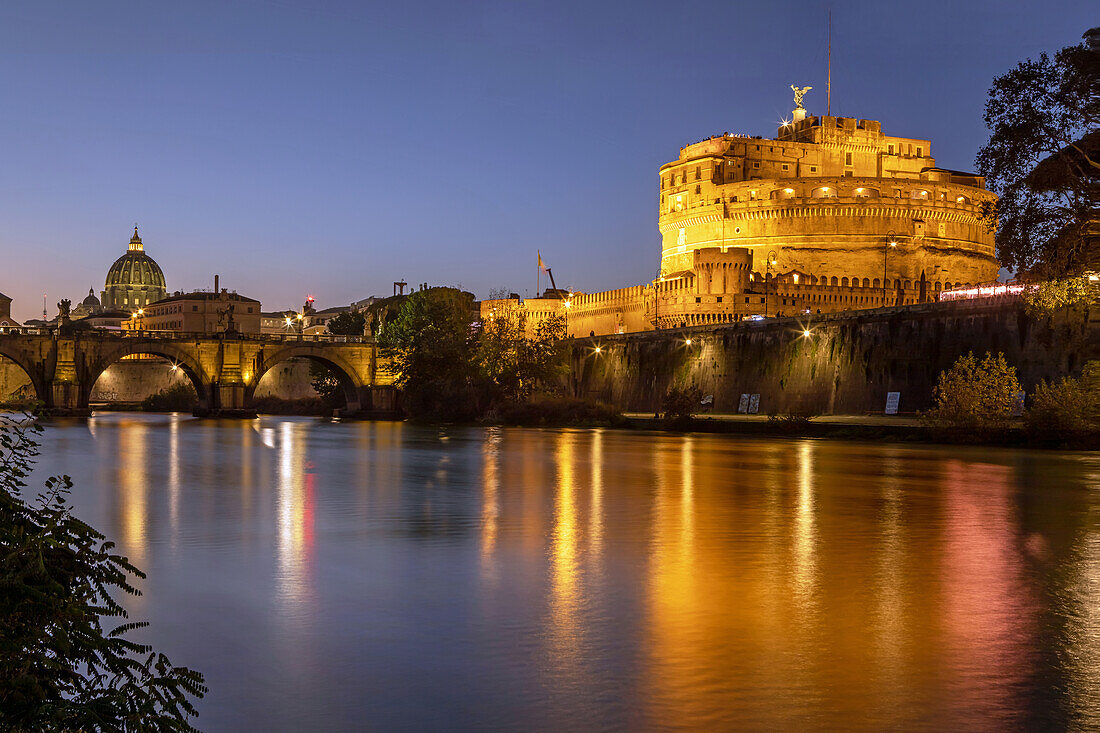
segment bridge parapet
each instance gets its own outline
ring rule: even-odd
[[[376,342],[369,337],[317,335],[239,335],[145,331],[72,331],[68,333],[42,330],[0,333],[0,355],[16,362],[30,377],[38,398],[55,414],[89,414],[88,400],[97,378],[111,365],[128,356],[146,354],[165,358],[189,377],[200,397],[197,413],[215,415],[252,415],[251,405],[256,386],[268,370],[287,359],[304,358],[323,363],[336,374],[344,390],[348,415],[377,414],[388,405],[396,406],[396,397],[391,394],[393,381],[387,360],[379,358]]]

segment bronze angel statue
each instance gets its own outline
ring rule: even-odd
[[[812,86],[798,87],[791,85],[791,88],[794,93],[794,100],[798,109],[803,109],[803,98],[805,94],[813,88]]]

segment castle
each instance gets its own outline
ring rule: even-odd
[[[877,121],[831,116],[810,116],[800,103],[804,90],[795,90],[798,108],[773,139],[723,134],[681,148],[678,159],[659,168],[658,228],[662,238],[660,276],[649,284],[596,293],[528,299],[519,304],[528,315],[528,329],[552,312],[566,315],[570,335],[585,336],[737,321],[749,317],[785,316],[909,304],[934,300],[942,290],[994,280],[998,272],[992,232],[982,217],[982,207],[996,201],[980,176],[936,167],[929,140],[887,136]],[[483,318],[517,305],[491,300],[482,302]]]

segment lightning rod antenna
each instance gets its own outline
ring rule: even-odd
[[[827,74],[827,116],[831,116],[831,8],[827,10],[828,28],[828,51]]]

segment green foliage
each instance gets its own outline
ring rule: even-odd
[[[499,410],[503,404],[526,401],[540,385],[544,386],[567,367],[568,342],[565,338],[565,318],[558,316],[549,318],[539,324],[531,338],[526,337],[524,315],[517,301],[515,309],[504,309],[475,328],[472,323],[473,301],[469,294],[451,288],[435,288],[414,292],[405,299],[399,312],[380,330],[379,341],[385,355],[393,359],[398,385],[403,389],[405,406],[414,418],[432,420],[472,420]]]
[[[566,369],[569,343],[566,339],[566,322],[564,316],[553,315],[540,322],[531,338],[526,338],[526,321],[524,311],[518,308],[511,311],[498,312],[483,323],[477,338],[473,356],[479,388],[484,403],[493,405],[505,402],[518,402],[528,399],[540,384],[545,385]]]
[[[126,637],[133,631],[147,626],[144,622],[126,622],[127,614],[111,593],[141,594],[130,582],[131,577],[144,578],[144,574],[119,555],[101,533],[72,515],[67,499],[73,483],[68,476],[50,477],[34,503],[23,500],[26,480],[38,454],[38,424],[0,416],[0,547],[3,551],[0,584],[0,729],[19,731],[57,730],[68,731],[193,731],[187,719],[197,714],[192,701],[206,694],[202,675],[187,668],[173,666],[166,656]],[[102,626],[106,619],[118,619],[122,622],[109,631]]]
[[[676,420],[690,418],[693,413],[700,411],[702,395],[701,391],[694,387],[673,387],[667,393],[662,402],[662,410],[666,419]]]
[[[141,410],[155,412],[171,412],[190,411],[194,409],[198,399],[197,393],[190,382],[185,382],[172,385],[157,393],[146,397],[141,404]]]
[[[933,424],[940,427],[969,429],[977,431],[1004,426],[1012,419],[1020,388],[1015,368],[1007,364],[1003,354],[988,354],[980,361],[971,353],[959,358],[951,368],[941,373],[934,394],[935,407],[923,416]]]
[[[1025,311],[1034,318],[1048,317],[1060,309],[1081,303],[1088,302],[1091,290],[1087,279],[1084,276],[1062,280],[1045,281],[1028,287],[1022,295],[1025,306]]]
[[[309,368],[310,380],[311,385],[329,411],[337,408],[344,404],[344,395],[339,380],[333,371],[324,364],[314,360],[310,360]]]
[[[1027,411],[1026,420],[1028,431],[1036,435],[1057,438],[1071,436],[1075,434],[1100,431],[1100,363],[1091,362],[1085,369],[1080,381],[1067,376],[1058,382],[1041,381],[1036,387],[1033,395],[1031,408]]]
[[[533,394],[529,399],[519,402],[502,404],[497,410],[494,417],[505,424],[528,426],[549,426],[558,425],[581,426],[608,426],[621,424],[625,420],[617,409],[605,403],[558,395],[544,394]]]
[[[364,330],[366,320],[366,314],[362,312],[347,311],[339,314],[328,321],[326,325],[327,332],[331,334],[338,335],[363,336]]]
[[[988,96],[984,119],[991,133],[988,143],[977,154],[977,168],[986,177],[989,188],[1001,198],[985,212],[989,225],[997,225],[998,256],[1003,267],[1020,271],[1032,270],[1038,280],[1081,271],[1087,260],[1087,241],[1083,233],[1097,199],[1097,179],[1100,163],[1095,157],[1095,132],[1100,125],[1100,54],[1083,43],[1061,49],[1051,59],[1045,52],[1036,60],[1028,60],[994,80]]]
[[[467,420],[477,416],[479,407],[472,379],[472,357],[474,346],[471,331],[472,298],[454,288],[431,288],[414,292],[405,299],[396,316],[379,331],[379,342],[384,354],[393,360],[397,384],[404,392],[404,403],[412,416],[420,419]]]

